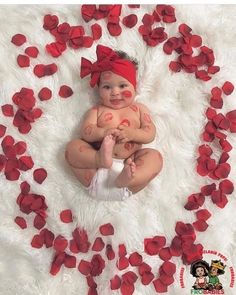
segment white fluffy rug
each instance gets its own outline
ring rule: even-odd
[[[187,211],[184,206],[190,194],[200,192],[200,188],[212,180],[199,176],[196,171],[197,148],[202,144],[201,135],[206,122],[205,112],[208,107],[211,89],[215,86],[221,87],[227,79],[236,85],[236,30],[235,23],[236,5],[175,5],[177,23],[164,25],[169,36],[178,36],[178,25],[185,23],[192,28],[194,34],[202,36],[203,44],[214,50],[217,65],[221,68],[220,72],[214,75],[211,81],[205,82],[196,79],[194,74],[169,72],[168,64],[176,56],[163,54],[163,44],[152,48],[146,45],[138,32],[138,27],[144,14],[153,11],[155,5],[141,5],[140,9],[132,9],[124,5],[121,17],[135,12],[140,20],[134,29],[125,28],[122,24],[123,33],[118,37],[113,37],[107,32],[105,19],[97,21],[103,27],[103,34],[100,40],[95,42],[91,48],[75,50],[68,48],[57,60],[45,52],[45,45],[54,41],[53,36],[42,28],[44,14],[56,14],[61,22],[67,22],[71,25],[81,24],[85,27],[86,33],[90,34],[90,25],[96,21],[85,23],[81,16],[80,6],[60,5],[2,6],[0,8],[0,99],[1,105],[12,104],[12,95],[23,87],[34,89],[36,106],[42,109],[43,115],[33,123],[31,131],[25,135],[18,132],[17,128],[12,125],[12,118],[0,115],[0,124],[7,126],[6,134],[14,137],[16,141],[24,140],[27,144],[26,155],[30,155],[34,161],[34,168],[22,173],[18,181],[7,181],[3,172],[0,176],[0,295],[11,295],[58,295],[87,294],[88,289],[85,277],[77,270],[80,259],[90,260],[94,252],[76,254],[77,264],[75,269],[63,267],[55,277],[49,273],[54,254],[53,248],[36,249],[31,247],[32,237],[39,231],[33,227],[34,213],[26,215],[19,210],[16,200],[20,192],[20,183],[26,180],[31,186],[31,192],[45,196],[48,207],[47,227],[57,235],[62,235],[70,241],[72,232],[77,226],[86,229],[91,243],[100,235],[99,226],[108,222],[114,226],[115,234],[103,239],[112,245],[117,256],[118,245],[124,243],[129,254],[136,251],[143,255],[143,259],[152,266],[154,275],[158,278],[158,269],[162,262],[157,256],[149,256],[144,252],[143,239],[163,234],[166,238],[168,247],[175,234],[175,225],[178,220],[189,224],[197,220],[193,211]],[[95,48],[98,43],[125,51],[139,60],[139,77],[137,101],[145,104],[151,109],[157,130],[157,137],[150,146],[160,150],[164,158],[164,167],[160,175],[145,189],[125,202],[117,203],[97,202],[89,198],[83,188],[76,180],[64,159],[64,152],[66,143],[77,136],[79,122],[86,111],[96,100],[96,92],[89,87],[89,79],[81,80],[79,76],[81,55],[92,60],[95,56]],[[215,251],[215,255],[205,254],[203,259],[210,263],[211,259],[217,259],[221,253],[227,260],[221,259],[226,265],[225,274],[220,277],[226,295],[234,295],[236,289],[233,283],[233,272],[236,268],[236,221],[235,217],[236,197],[235,191],[228,199],[228,203],[223,210],[219,208],[208,198],[203,207],[208,209],[213,215],[208,221],[209,227],[205,232],[197,232],[196,243],[201,243],[205,250]],[[175,282],[168,288],[167,294],[190,294],[194,279],[189,272],[190,267],[183,264],[181,257],[175,257],[171,260],[176,264]],[[96,278],[98,295],[121,294],[120,291],[111,291],[109,280],[116,274],[120,275],[125,271],[119,271],[115,265],[116,259],[108,261],[103,251],[106,266],[102,274]],[[41,51],[36,60],[32,58],[30,68],[20,68],[16,62],[17,55],[22,54],[27,46],[35,46]],[[58,73],[40,79],[33,74],[33,68],[37,63],[49,64],[54,62],[58,64]],[[236,135],[228,132],[228,139],[234,148],[230,153],[231,172],[228,178],[236,184]],[[156,294],[153,284],[144,287],[139,278],[135,284],[134,295],[149,295]],[[48,171],[48,178],[40,185],[33,180],[33,170],[42,167]],[[235,93],[224,98],[223,114],[236,108]],[[51,88],[53,95],[51,100],[41,102],[36,96],[42,87]],[[57,94],[61,85],[68,85],[74,90],[74,95],[64,100]],[[72,209],[74,219],[72,223],[62,223],[59,217],[61,210]],[[18,48],[11,43],[12,36],[18,33],[24,34],[27,38],[27,42]],[[14,222],[15,216],[22,216],[27,220],[28,228],[22,230]],[[180,272],[184,272],[182,285]],[[135,266],[128,268],[136,273]],[[216,155],[219,149],[215,145]]]

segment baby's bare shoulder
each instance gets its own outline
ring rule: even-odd
[[[136,107],[137,105],[140,111],[145,111],[146,112],[150,110],[148,108],[145,104],[141,103],[137,103],[139,102],[135,103]]]

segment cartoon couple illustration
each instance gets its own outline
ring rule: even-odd
[[[222,260],[212,260],[211,263],[211,267],[206,261],[202,260],[197,260],[199,261],[195,261],[191,266],[190,271],[191,275],[197,278],[193,286],[194,289],[213,290],[219,290],[223,289],[223,287],[218,277],[219,275],[224,274],[224,270],[226,266],[220,261]],[[208,276],[208,281],[207,279]]]

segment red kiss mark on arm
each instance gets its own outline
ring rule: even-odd
[[[138,108],[137,105],[131,105],[130,107],[134,112],[138,112]]]

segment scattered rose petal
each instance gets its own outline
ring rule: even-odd
[[[60,214],[60,218],[62,222],[67,223],[71,223],[73,220],[72,213],[70,209],[66,209],[68,210],[63,210]]]
[[[159,256],[162,260],[167,261],[171,259],[172,255],[170,251],[170,248],[168,247],[164,248],[162,248],[159,253]]]
[[[61,235],[60,235],[55,238],[53,246],[56,251],[58,252],[62,252],[66,249],[68,245],[68,241]]]
[[[125,26],[129,28],[133,28],[137,23],[138,19],[137,15],[133,14],[131,14],[123,18],[122,22]]]
[[[24,55],[21,55],[21,54],[17,56],[17,62],[20,67],[29,67],[30,63],[30,60],[28,56]]]
[[[12,105],[10,104],[4,104],[6,105],[2,105],[1,107],[3,115],[7,117],[13,117],[14,115],[14,110]],[[3,126],[2,124],[1,126]]]
[[[60,88],[59,92],[59,96],[63,98],[67,98],[71,96],[72,94],[73,96],[73,91],[70,87],[66,85],[62,85]]]
[[[33,177],[36,182],[40,184],[42,184],[44,180],[45,180],[47,176],[47,172],[46,170],[42,168],[37,168],[39,169],[35,169],[33,173]]]
[[[109,244],[107,245],[106,246],[106,255],[108,259],[109,260],[113,260],[115,257],[115,253],[111,245]]]
[[[100,25],[95,23],[95,25],[94,23],[91,27],[92,32],[93,40],[99,40],[101,38],[102,34],[102,29]]]
[[[90,274],[91,270],[91,263],[82,259],[79,264],[78,266],[78,270],[84,275],[86,275],[86,276]]]
[[[234,190],[234,185],[230,180],[226,179],[222,181],[221,181],[219,185],[219,189],[223,192],[221,193],[227,194],[231,194]]]
[[[157,279],[153,281],[154,286],[157,293],[166,293],[167,291],[167,286],[165,284],[164,285],[160,279]]]
[[[133,266],[138,266],[142,264],[142,256],[137,252],[132,253],[129,257],[129,263]]]
[[[13,36],[11,40],[12,43],[17,46],[20,46],[26,42],[26,38],[25,35],[21,34],[17,34]]]
[[[194,222],[193,221],[193,226],[196,230],[201,232],[205,231],[208,227],[208,224],[204,221],[206,220],[202,220],[200,219],[198,220]]]
[[[114,234],[114,230],[113,226],[109,223],[108,223],[106,224],[105,224],[99,227],[99,230],[102,235],[107,236],[112,235]]]
[[[42,101],[48,100],[51,99],[52,95],[52,92],[49,88],[45,87],[43,88],[42,88],[38,94],[39,99]]]
[[[116,264],[118,269],[121,270],[126,269],[129,265],[129,259],[127,257],[123,256],[119,258]]]
[[[42,229],[45,225],[46,223],[45,219],[41,217],[41,216],[37,214],[35,217],[34,222],[34,227],[38,229],[38,230]]]
[[[43,240],[43,238],[39,235],[34,235],[34,236],[31,242],[31,246],[34,248],[42,248],[44,243]]]
[[[22,229],[23,229],[27,228],[27,224],[24,218],[22,217],[17,216],[15,219],[15,223]]]
[[[39,52],[37,48],[38,47],[33,46],[29,46],[31,47],[27,47],[25,50],[25,53],[29,56],[33,58],[37,58],[37,57],[39,53]]]
[[[234,86],[231,82],[227,81],[223,84],[222,89],[225,95],[230,95],[234,90]]]
[[[205,221],[211,217],[211,213],[206,209],[200,209],[202,210],[198,210],[196,213],[196,216],[198,220],[203,220]]]
[[[4,136],[6,132],[7,127],[1,124],[0,125],[0,138]]]
[[[110,281],[110,286],[111,290],[116,290],[120,288],[121,284],[121,280],[119,276],[117,275],[115,275]]]
[[[97,237],[96,240],[95,240],[93,245],[92,248],[93,251],[98,251],[96,252],[101,251],[102,251],[105,245],[101,237]]]
[[[75,268],[76,266],[76,258],[77,257],[73,256],[66,254],[65,257],[64,265],[68,268]]]
[[[59,23],[59,20],[57,16],[56,15],[52,15],[48,14],[44,16],[44,21],[43,28],[46,30],[51,30],[55,28],[56,28]]]

